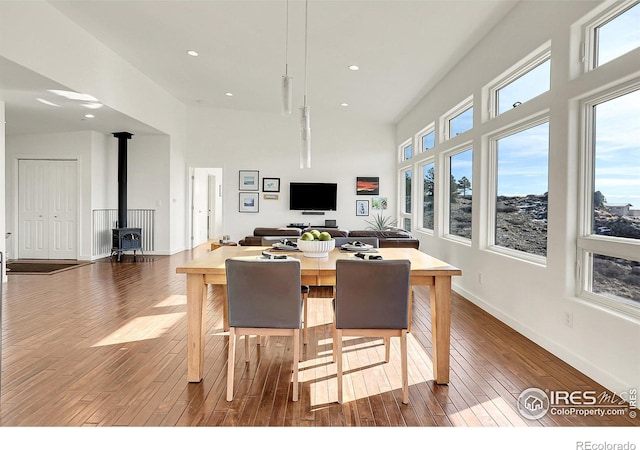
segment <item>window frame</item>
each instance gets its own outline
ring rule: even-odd
[[[597,28],[604,25],[638,4],[638,0],[621,0],[610,3],[589,20],[582,25],[582,38],[580,52],[580,59],[583,64],[583,74],[597,69],[607,63],[596,65],[597,59]],[[629,53],[629,51],[607,62],[611,62],[623,57]]]
[[[640,305],[631,304],[629,300],[622,299],[614,299],[594,293],[589,290],[592,282],[592,268],[589,254],[597,254],[637,261],[640,253],[640,240],[593,234],[593,198],[595,183],[595,140],[594,107],[598,105],[633,92],[640,90],[640,79],[637,78],[631,82],[623,83],[601,90],[579,100],[581,135],[579,150],[580,157],[579,161],[580,167],[578,197],[578,235],[576,245],[576,286],[575,295],[580,298],[611,308],[622,311],[640,319]]]
[[[399,154],[399,161],[402,162],[408,161],[414,156],[415,152],[414,153],[415,146],[412,139],[410,138],[401,143],[398,148]],[[408,158],[406,158],[406,154],[405,149],[410,146],[412,146],[412,156]]]
[[[551,60],[551,41],[548,41],[539,47],[502,74],[501,76],[491,82],[486,89],[488,98],[487,105],[488,118],[492,119],[502,115],[498,113],[498,91],[512,83],[544,63]],[[548,90],[526,100],[523,104],[528,102],[550,91],[551,89],[551,67],[549,82],[549,90]]]
[[[474,107],[474,99],[473,95],[470,95],[440,117],[440,129],[441,131],[440,142],[445,142],[462,135],[474,128],[475,112],[472,116],[472,124],[471,128],[456,136],[450,136],[450,121],[465,112],[469,109]]]
[[[436,185],[440,185],[443,189],[438,189],[439,193],[436,202],[440,202],[441,206],[439,210],[443,213],[438,222],[439,227],[442,231],[441,236],[445,239],[468,246],[472,245],[474,231],[473,222],[473,208],[472,211],[472,234],[471,238],[467,238],[457,235],[451,233],[450,226],[450,216],[451,212],[450,203],[450,187],[451,157],[458,155],[467,151],[472,151],[472,163],[475,158],[473,141],[467,141],[440,154],[440,165],[443,169],[439,175],[436,169]]]
[[[415,137],[415,141],[418,145],[415,147],[419,150],[415,153],[417,154],[424,153],[435,148],[437,144],[437,139],[435,127],[435,122],[431,122],[429,125],[418,132]],[[422,142],[423,138],[430,134],[430,133],[434,133],[434,145],[426,150],[423,149]]]
[[[487,174],[487,185],[485,201],[487,216],[487,223],[485,239],[486,249],[491,252],[510,257],[526,262],[535,264],[543,267],[547,266],[547,257],[509,248],[496,244],[495,240],[496,230],[496,206],[498,171],[498,150],[497,146],[498,140],[505,138],[547,122],[551,128],[551,117],[548,109],[535,115],[509,125],[487,135],[488,163]],[[550,163],[551,149],[551,144],[549,140],[549,152],[548,167]],[[547,172],[547,183],[549,183],[549,169]]]
[[[433,235],[435,234],[438,222],[438,193],[439,189],[438,182],[438,167],[435,156],[432,156],[420,162],[419,167],[419,173],[422,175],[420,179],[421,180],[420,187],[416,189],[418,192],[418,197],[421,201],[420,202],[421,206],[419,219],[416,228],[427,234]],[[424,226],[424,167],[431,164],[433,164],[434,168],[434,190],[433,194],[434,208],[433,212],[434,216],[433,221],[433,228],[428,228]]]
[[[414,205],[415,179],[415,171],[413,165],[406,165],[399,168],[398,174],[399,194],[397,227],[404,228],[404,220],[409,219],[411,223],[411,228],[414,228],[413,214],[415,209]],[[412,175],[411,182],[411,191],[409,195],[411,199],[412,208],[412,212],[406,212],[406,199],[407,191],[406,193],[405,174],[407,171],[411,171]]]

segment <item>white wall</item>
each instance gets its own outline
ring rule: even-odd
[[[6,230],[5,225],[5,183],[0,183],[0,252],[3,252],[4,261],[8,258],[7,254],[5,234]],[[0,174],[5,174],[5,103],[0,100]],[[4,266],[4,262],[0,273],[0,289],[2,283],[7,281]]]
[[[150,188],[158,188],[153,200],[161,193],[167,197],[161,199],[162,215],[160,219],[165,227],[157,236],[163,241],[155,248],[172,254],[185,249],[186,197],[186,178],[183,154],[186,142],[185,106],[103,44],[46,2],[0,2],[0,28],[3,36],[0,40],[0,55],[20,65],[78,92],[90,93],[107,106],[153,127],[166,136],[158,148],[158,142],[147,144],[160,150],[156,155],[149,153],[153,162],[147,163],[163,171],[150,181]],[[143,140],[138,135],[135,140]],[[98,199],[103,195],[97,192]]]
[[[469,95],[474,95],[474,129],[438,146],[432,151],[415,159],[414,164],[417,173],[420,161],[435,152],[438,164],[443,160],[442,153],[463,141],[471,140],[474,150],[473,192],[473,237],[471,245],[456,243],[441,237],[439,228],[434,235],[416,230],[422,249],[462,269],[463,276],[454,280],[456,290],[475,303],[608,388],[620,392],[640,385],[640,325],[637,319],[577,299],[574,295],[578,206],[578,164],[577,113],[571,98],[598,87],[597,77],[584,77],[590,81],[570,79],[570,57],[578,52],[571,45],[571,25],[599,3],[592,2],[550,2],[522,2],[401,120],[397,127],[396,145],[413,136],[431,121],[435,120]],[[482,195],[486,190],[487,143],[483,136],[517,119],[522,119],[547,108],[550,113],[549,208],[547,265],[543,266],[495,253],[483,247],[487,230],[486,201]],[[482,95],[484,86],[547,41],[551,41],[552,67],[550,91],[488,122],[481,121],[480,112],[487,104]],[[628,59],[629,63],[612,65],[621,78],[640,73],[640,57]],[[573,328],[564,325],[566,312],[573,314]],[[416,211],[413,223],[419,219]]]
[[[395,135],[393,127],[376,123],[357,121],[350,117],[348,109],[324,112],[312,110],[312,169],[299,169],[299,117],[295,114],[286,117],[279,114],[255,113],[216,109],[198,106],[188,109],[188,140],[187,164],[191,167],[222,167],[224,180],[223,234],[229,234],[234,242],[251,233],[256,226],[281,227],[293,222],[309,222],[323,225],[325,219],[335,219],[341,228],[360,229],[368,226],[364,221],[371,218],[355,216],[355,199],[371,199],[371,196],[356,196],[356,176],[380,176],[380,196],[389,197],[389,215],[395,215],[395,155],[393,151]],[[303,215],[299,211],[289,211],[288,189],[290,181],[338,182],[338,210],[321,216]],[[239,170],[259,170],[260,189],[263,177],[280,178],[281,188],[278,200],[264,200],[260,190],[259,213],[238,213],[239,192],[238,185]]]

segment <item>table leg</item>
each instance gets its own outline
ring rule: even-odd
[[[437,384],[445,384],[449,383],[450,358],[450,336],[451,318],[450,313],[451,291],[451,276],[436,276],[434,285],[430,290],[430,300],[432,323],[433,366],[434,374],[434,378]]]
[[[206,312],[206,295],[207,291],[203,274],[187,274],[187,324],[188,328],[187,345],[187,355],[188,373],[187,377],[189,382],[200,382],[203,377]]]

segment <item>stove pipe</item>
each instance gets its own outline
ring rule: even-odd
[[[127,132],[117,132],[112,135],[118,139],[118,221],[117,228],[127,228],[127,141],[134,135]]]

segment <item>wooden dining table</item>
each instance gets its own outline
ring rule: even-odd
[[[248,246],[223,246],[176,268],[176,273],[187,275],[187,381],[192,382],[199,382],[203,379],[207,285],[219,285],[223,287],[224,329],[228,332],[228,313],[225,266],[225,261],[230,258],[243,257],[261,257],[264,250],[274,250],[270,247]],[[433,374],[436,384],[447,384],[449,380],[450,362],[451,278],[462,274],[461,270],[445,262],[439,260],[419,250],[411,248],[378,248],[376,253],[386,260],[393,259],[408,259],[411,263],[410,286],[430,286],[430,304],[432,323]],[[276,252],[301,260],[301,284],[312,286],[336,286],[336,260],[341,259],[355,258],[354,253],[345,252],[335,248],[324,258],[306,257],[300,252]],[[409,315],[411,324],[411,316],[413,291],[411,288]]]

